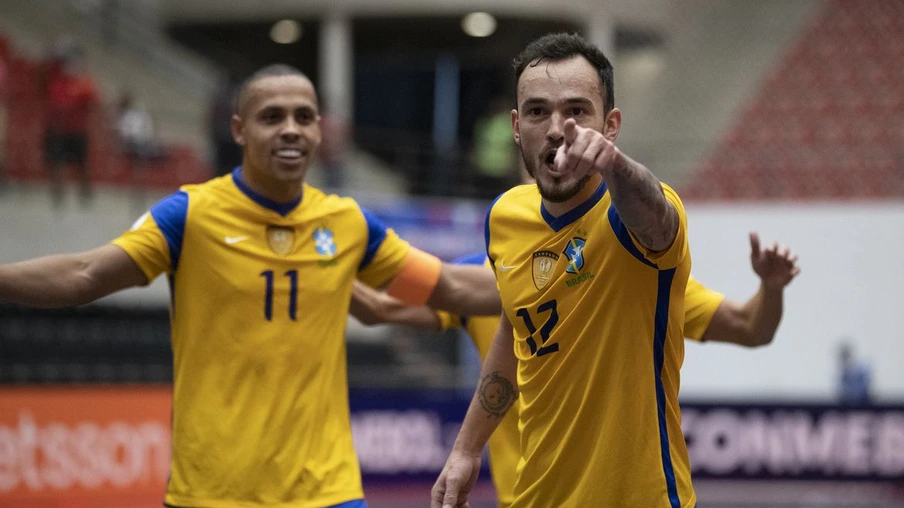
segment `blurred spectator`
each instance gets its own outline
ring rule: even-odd
[[[331,190],[339,190],[345,185],[345,157],[347,148],[348,132],[348,123],[345,119],[327,112],[321,112],[322,142],[319,149],[318,156],[320,164],[324,172],[326,186]]]
[[[45,71],[47,124],[44,148],[45,159],[51,174],[51,188],[54,205],[58,207],[62,205],[63,179],[62,169],[66,166],[75,166],[80,183],[82,204],[90,203],[91,196],[90,177],[87,165],[88,135],[89,125],[98,105],[98,95],[94,81],[84,70],[84,55],[81,47],[65,40],[57,45]]]
[[[231,173],[234,168],[242,163],[242,149],[234,140],[231,129],[231,118],[235,112],[236,100],[236,93],[238,81],[234,76],[230,76],[222,84],[215,93],[210,108],[208,118],[208,130],[214,153],[214,167],[217,175],[223,175]]]
[[[518,166],[516,156],[516,146],[513,139],[511,119],[512,101],[500,95],[491,101],[488,112],[476,121],[474,133],[474,142],[472,158],[478,197],[493,199],[516,183]]]
[[[121,96],[117,105],[115,123],[120,149],[128,158],[131,171],[141,170],[146,165],[160,156],[160,148],[156,138],[154,123],[150,114],[143,108],[137,105],[129,92],[125,92]]]
[[[852,343],[846,337],[839,346],[838,353],[840,375],[839,380],[839,399],[842,404],[857,406],[869,405],[872,401],[871,392],[871,368],[866,362],[855,360]]]
[[[6,157],[6,137],[8,97],[8,70],[10,58],[10,50],[7,39],[0,34],[0,186],[4,181]]]

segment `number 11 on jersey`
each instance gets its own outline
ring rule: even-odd
[[[274,284],[274,272],[271,270],[264,270],[260,275],[265,278],[265,291],[264,314],[267,321],[272,321],[273,314]],[[290,283],[290,287],[288,307],[288,313],[290,320],[296,321],[297,314],[298,270],[288,270],[284,275],[289,278]]]

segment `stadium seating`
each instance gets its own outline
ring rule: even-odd
[[[879,199],[904,197],[904,68],[900,64],[904,55],[904,3],[894,0],[833,0],[799,37],[780,62],[764,79],[753,99],[744,107],[722,141],[704,161],[683,193],[686,198],[717,200]]]

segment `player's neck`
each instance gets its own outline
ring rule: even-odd
[[[296,200],[302,195],[303,189],[303,180],[293,181],[282,181],[266,178],[261,178],[252,171],[242,170],[242,179],[248,187],[252,189],[255,193],[259,194],[277,203],[287,203]]]
[[[591,177],[578,192],[574,197],[562,202],[556,203],[543,199],[543,206],[549,213],[555,217],[561,216],[577,207],[591,197],[599,186],[603,176],[597,173],[591,176]]]

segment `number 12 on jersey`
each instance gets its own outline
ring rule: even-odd
[[[546,344],[553,329],[557,324],[559,319],[556,300],[551,300],[538,305],[536,312],[537,315],[548,312],[550,313],[539,331],[542,346],[538,347],[535,338],[537,330],[532,320],[529,310],[525,308],[518,309],[516,313],[523,321],[530,335],[527,337],[526,341],[531,350],[531,354],[541,357],[547,354],[556,352],[560,349],[558,343]]]
[[[266,283],[264,309],[264,314],[267,321],[271,321],[273,316],[274,271],[270,270],[264,270],[260,275],[265,278]],[[290,286],[288,312],[289,318],[295,322],[297,315],[298,270],[288,270],[284,275],[289,278]]]

